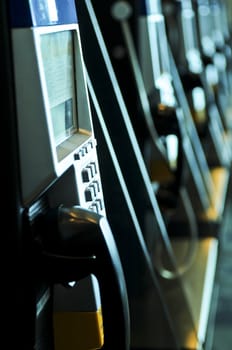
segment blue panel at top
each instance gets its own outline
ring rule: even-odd
[[[10,5],[11,27],[30,27],[45,26],[77,23],[77,15],[76,11],[75,0],[10,0]]]
[[[137,0],[137,6],[138,14],[142,16],[146,16],[154,14],[158,14],[162,13],[160,0]]]

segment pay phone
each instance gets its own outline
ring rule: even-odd
[[[213,185],[211,180],[205,185],[201,171],[202,163],[207,167],[204,157],[198,161],[192,140],[189,136],[193,130],[186,121],[185,112],[178,100],[173,72],[174,63],[171,59],[171,54],[166,36],[165,21],[162,11],[160,1],[138,1],[136,4],[135,20],[136,30],[134,35],[136,39],[138,55],[140,63],[133,70],[135,76],[141,70],[142,78],[144,82],[144,87],[137,85],[137,90],[143,90],[143,95],[148,96],[151,113],[150,123],[155,125],[162,139],[166,132],[168,136],[166,141],[168,154],[171,155],[171,161],[176,167],[176,175],[178,185],[174,193],[174,197],[180,199],[175,208],[183,204],[186,209],[186,203],[184,199],[183,191],[185,191],[187,181],[190,175],[196,189],[196,197],[199,205],[195,205],[197,215],[200,211],[204,211],[210,206],[210,198],[208,193]],[[150,171],[151,181],[159,184],[161,190],[164,182],[165,185],[165,175],[159,163],[154,161],[155,159],[153,152],[150,152],[153,158],[151,164]],[[125,23],[129,24],[129,18],[122,18],[120,21],[122,30],[130,57],[130,61],[133,62],[136,56],[136,50],[132,53],[131,49],[133,38],[128,39],[130,30]],[[160,173],[160,180],[157,180],[154,174],[153,168]],[[200,149],[202,157],[204,152]],[[156,195],[159,197],[159,190]],[[144,152],[145,158],[147,152]],[[143,109],[144,114],[147,112]],[[183,211],[181,215],[183,218]]]
[[[31,246],[35,271],[32,282],[35,292],[35,346],[39,349],[93,349],[102,347],[106,349],[129,349],[129,315],[126,288],[123,271],[115,242],[106,215],[98,159],[86,85],[77,15],[74,1],[64,0],[20,2],[11,0],[10,6],[11,36],[16,100],[18,141],[18,151],[20,171],[20,189],[24,227],[33,242]]]
[[[86,34],[83,43],[83,51],[91,82],[89,85],[94,103],[95,112],[93,122],[98,126],[96,130],[100,135],[108,130],[111,143],[114,148],[139,224],[142,230],[142,238],[138,230],[130,235],[127,244],[124,231],[119,239],[126,241],[126,248],[129,244],[132,249],[128,249],[130,256],[126,253],[126,257],[134,267],[133,256],[138,239],[143,243],[143,247],[147,249],[146,260],[151,264],[160,286],[177,341],[177,348],[194,348],[204,343],[205,322],[202,329],[201,317],[196,317],[196,307],[192,308],[185,291],[184,281],[189,271],[189,264],[179,265],[179,270],[172,252],[166,230],[166,226],[159,208],[153,188],[138,143],[143,135],[144,129],[139,129],[139,124],[137,109],[134,78],[132,81],[129,67],[131,63],[128,58],[121,31],[123,26],[126,38],[130,37],[129,26],[133,7],[127,1],[108,1],[103,8],[98,1],[86,0],[81,3],[80,31]],[[169,335],[163,338],[163,331],[159,332],[159,327],[167,330],[167,324],[163,326],[161,314],[154,311],[156,306],[151,297],[150,291],[156,288],[154,283],[149,283],[149,288],[135,295],[130,289],[129,301],[131,306],[132,322],[132,348],[140,349],[149,348],[172,348]],[[132,268],[136,275],[129,275],[129,280],[135,278],[143,283],[145,275],[147,282],[149,274],[141,273],[141,270]],[[160,240],[167,250],[167,259],[157,259],[157,251],[160,247]],[[119,197],[120,189],[115,186],[114,190],[116,201]],[[115,14],[122,18],[122,27],[115,20]],[[105,171],[105,178],[112,174],[112,167],[109,172]],[[142,90],[142,102],[147,106]],[[107,157],[107,152],[102,153],[104,161]],[[138,133],[136,137],[132,126],[132,119],[134,128]],[[140,262],[141,254],[136,260],[136,265]],[[216,240],[210,239],[211,244],[217,244]],[[194,290],[192,300],[196,299],[196,294]],[[137,66],[136,56],[132,62]],[[139,73],[136,80],[141,83]],[[112,221],[117,215],[113,211]],[[114,153],[111,147],[111,154],[113,159]],[[151,315],[155,318],[149,323]],[[118,217],[121,218],[119,206]],[[136,253],[142,251],[140,246]],[[125,106],[121,90],[126,102]],[[177,303],[181,299],[181,306]],[[97,63],[98,70],[94,69]],[[199,281],[199,272],[196,277]],[[183,252],[183,245],[180,250]],[[96,52],[93,57],[92,52]],[[107,137],[104,142],[108,142]],[[199,261],[198,256],[195,261]],[[210,295],[206,303],[210,300]]]
[[[202,145],[207,156],[207,161],[211,167],[220,166],[227,166],[230,162],[230,152],[228,142],[222,119],[222,116],[213,95],[210,85],[207,80],[207,69],[204,63],[200,49],[200,42],[198,34],[196,17],[194,9],[191,1],[173,1],[175,2],[164,1],[164,10],[167,21],[167,30],[170,43],[176,64],[178,68],[181,79],[191,112],[192,118],[196,126]],[[177,46],[181,47],[180,51]],[[220,149],[224,149],[223,153]],[[175,26],[175,31],[172,30]]]
[[[132,216],[132,209],[128,214],[128,219],[124,219],[127,224],[130,218],[138,220],[135,231],[132,224],[124,231],[116,233],[117,240],[122,248],[123,261],[127,263],[126,267],[129,289],[129,299],[131,315],[131,343],[133,349],[156,348],[179,348],[187,339],[194,342],[196,338],[195,327],[180,276],[182,272],[186,270],[188,264],[181,264],[177,267],[165,226],[143,158],[122,96],[119,87],[110,56],[111,50],[116,41],[122,41],[117,22],[110,17],[113,2],[108,2],[103,9],[97,1],[86,0],[82,2],[79,8],[81,14],[80,21],[80,29],[85,37],[83,41],[83,49],[85,61],[90,79],[89,85],[94,104],[93,110],[95,111],[93,120],[97,134],[106,139],[103,143],[113,146],[110,151],[113,161],[107,160],[110,164],[109,169],[102,172],[106,179],[112,178],[113,168],[116,164],[114,157],[117,157],[121,171],[127,187],[127,192],[119,184],[115,184],[113,192],[114,196],[114,207],[120,200],[121,191],[129,194],[131,202],[127,199],[127,204],[133,206],[136,217]],[[125,217],[121,212],[122,203],[118,208],[118,213],[109,208],[112,223]],[[168,314],[156,311],[161,299],[157,293],[160,287],[165,307]],[[167,260],[157,262],[157,251],[163,245],[167,255]],[[182,310],[177,313],[176,309],[175,292],[181,298]],[[100,158],[108,159],[108,151],[102,153]],[[133,93],[133,84],[129,85],[128,94]],[[116,73],[123,74],[125,79],[125,71],[119,69]],[[123,54],[123,50],[118,46],[118,54]],[[129,73],[125,80],[127,84],[130,79]],[[174,330],[174,340],[170,332],[170,324],[172,333]],[[184,323],[177,320],[180,315]],[[191,337],[186,336],[187,332],[191,332]],[[140,286],[136,290],[136,281]],[[163,278],[166,273],[170,278]],[[97,63],[98,70],[94,69]],[[95,52],[94,56],[89,53]],[[157,279],[158,285],[154,283]]]
[[[192,2],[188,0],[178,1],[169,1],[165,0],[163,5],[167,24],[167,31],[171,48],[176,64],[173,64],[173,79],[176,89],[178,98],[188,120],[189,132],[197,159],[200,161],[200,167],[202,175],[211,203],[207,213],[208,221],[216,223],[215,227],[216,229],[221,219],[225,201],[225,195],[228,182],[228,170],[231,160],[231,154],[229,137],[229,133],[224,127],[221,114],[207,78],[207,70],[199,44],[201,40],[198,32],[196,16]],[[221,187],[220,198],[216,195]],[[202,156],[205,152],[205,163]],[[196,129],[197,133],[193,130]]]
[[[210,85],[218,107],[225,129],[230,131],[230,114],[231,74],[231,51],[230,46],[227,45],[228,41],[228,32],[225,33],[225,26],[228,30],[226,16],[223,17],[223,7],[219,1],[210,1],[206,0],[204,1],[194,0],[193,4],[196,12],[201,51],[206,71],[206,78],[209,85]]]

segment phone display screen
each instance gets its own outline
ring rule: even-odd
[[[42,34],[40,42],[41,44],[41,50],[44,72],[46,83],[53,130],[55,140],[55,144],[58,145],[71,136],[77,131],[77,119],[76,96],[75,68],[74,61],[74,51],[73,36],[74,34],[72,30],[63,31],[52,33]]]

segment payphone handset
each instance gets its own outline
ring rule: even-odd
[[[84,339],[80,348],[129,349],[129,316],[126,287],[120,260],[106,216],[96,146],[90,110],[75,1],[67,0],[16,1],[12,0],[10,4],[12,45],[14,70],[21,183],[21,198],[24,209],[26,222],[35,240],[39,244],[38,255],[38,273],[35,277],[37,286],[36,299],[37,312],[35,337],[39,344],[44,341],[39,338],[51,339],[53,329],[47,330],[48,309],[53,305],[54,325],[54,333],[59,335],[55,348],[61,350],[65,348],[76,349],[77,340]],[[73,281],[78,281],[76,290],[70,293],[66,286]],[[89,311],[90,317],[87,321],[79,318],[81,311]],[[89,346],[89,338],[93,339],[96,333],[100,333],[96,343]],[[84,282],[87,287],[87,292],[80,288]],[[70,305],[69,298],[74,295],[74,301]],[[115,307],[115,314],[113,319],[111,313]],[[85,300],[90,293],[92,300]],[[89,309],[93,302],[95,309]],[[117,320],[121,323],[116,327]],[[70,336],[70,326],[73,332]],[[52,213],[55,213],[51,222]]]

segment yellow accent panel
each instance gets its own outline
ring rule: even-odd
[[[83,350],[98,349],[102,347],[104,342],[103,321],[101,309],[94,312],[55,312],[53,316],[54,322],[54,330],[55,350]]]

